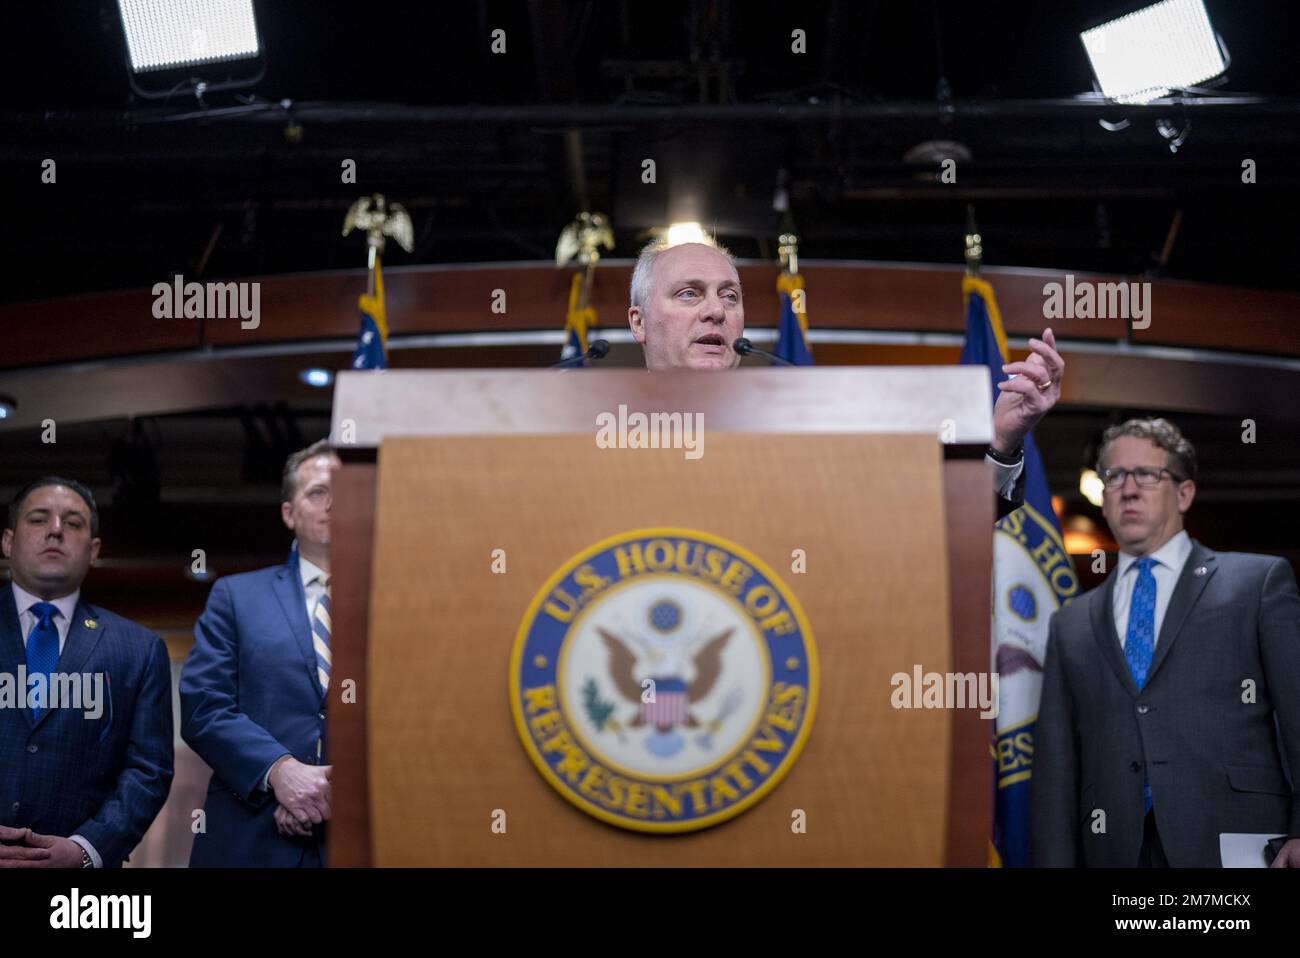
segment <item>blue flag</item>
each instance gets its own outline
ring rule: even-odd
[[[1024,441],[1025,505],[996,523],[994,540],[993,667],[1000,677],[996,737],[993,749],[996,786],[991,865],[1022,867],[1029,865],[1029,788],[1032,771],[1034,726],[1039,705],[1050,614],[1078,595],[1080,586],[1051,503],[1051,496],[1041,459],[1031,434]],[[995,384],[1008,378],[1000,366],[1009,361],[1005,335],[992,287],[985,281],[968,276],[963,279],[963,295],[966,301],[966,337],[960,357],[961,363],[988,367],[995,404],[1000,393]]]
[[[782,271],[778,277],[777,288],[781,305],[778,338],[774,354],[796,365],[813,365],[814,363],[806,337],[808,320],[804,304],[804,288],[802,275]]]
[[[388,331],[385,308],[381,264],[376,254],[375,265],[375,295],[364,294],[357,300],[362,313],[357,343],[351,363],[351,369],[387,369],[386,346]]]

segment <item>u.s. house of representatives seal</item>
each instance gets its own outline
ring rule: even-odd
[[[511,659],[510,700],[518,731],[534,764],[557,791],[580,809],[613,825],[649,832],[682,832],[706,827],[738,815],[768,794],[791,768],[808,736],[817,700],[818,666],[810,627],[794,595],[767,565],[739,546],[711,534],[682,528],[649,528],[627,532],[595,544],[565,563],[536,594],[521,622]]]

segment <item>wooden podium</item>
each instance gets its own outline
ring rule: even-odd
[[[898,672],[988,672],[993,505],[991,469],[982,458],[991,438],[991,398],[986,370],[972,367],[829,367],[650,373],[643,370],[502,370],[345,372],[337,379],[332,434],[343,459],[332,506],[334,682],[329,709],[330,760],[334,768],[329,853],[331,866],[770,865],[984,866],[992,814],[991,723],[971,709],[899,709],[890,702]],[[754,792],[743,811],[708,827],[679,831],[662,809],[601,793],[608,808],[646,821],[625,829],[581,809],[582,796],[560,793],[537,746],[525,746],[529,717],[511,683],[529,621],[565,564],[640,530],[660,530],[665,540],[683,530],[734,547],[783,590],[807,631],[808,657],[773,658],[770,674],[807,667],[805,726],[783,777]],[[702,414],[701,455],[679,448],[601,448],[599,422],[639,412]],[[355,702],[339,701],[348,679],[355,680]]]

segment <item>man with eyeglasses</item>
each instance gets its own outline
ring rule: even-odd
[[[217,580],[195,629],[195,642],[180,678],[182,737],[214,770],[204,807],[203,828],[196,833],[190,867],[319,867],[325,865],[325,824],[330,818],[330,773],[325,737],[326,703],[331,684],[330,619],[330,517],[333,474],[341,462],[329,442],[324,439],[288,457],[282,478],[281,519],[295,535],[294,546],[284,564]]]
[[[1283,558],[1211,550],[1189,537],[1183,522],[1196,494],[1195,450],[1174,425],[1162,419],[1133,419],[1105,431],[1097,465],[1104,484],[1103,514],[1120,548],[1117,565],[1105,583],[1055,613],[1050,623],[1031,783],[1031,859],[1035,865],[1125,867],[1220,866],[1220,835],[1251,834],[1263,865],[1268,838],[1284,836],[1273,867],[1300,867],[1300,796],[1286,774],[1300,772],[1300,597],[1290,565]]]

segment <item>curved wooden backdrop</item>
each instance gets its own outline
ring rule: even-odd
[[[237,319],[155,319],[151,288],[53,300],[0,305],[0,327],[6,331],[7,348],[0,353],[0,367],[53,364],[164,351],[354,337],[358,320],[357,297],[364,287],[364,270],[250,278],[260,282],[260,326],[244,330]],[[391,335],[500,330],[544,330],[562,327],[572,269],[535,261],[386,268],[385,281]],[[1300,294],[1159,280],[1151,281],[1152,311],[1149,328],[1133,331],[1120,319],[1056,319],[1049,322],[1061,338],[1169,345],[1300,357]],[[960,266],[805,260],[802,265],[811,322],[816,329],[873,329],[927,332],[961,332]],[[989,268],[983,276],[994,284],[1009,334],[1032,335],[1043,329],[1044,284],[1065,281],[1066,271]],[[609,260],[599,265],[592,300],[604,327],[626,328],[627,289],[631,270],[630,260]],[[774,325],[776,317],[775,264],[742,262],[740,268],[750,326]],[[1143,278],[1075,273],[1075,278],[1099,282],[1141,282]],[[494,290],[505,291],[506,312],[492,312]],[[225,277],[185,277],[214,282]]]

